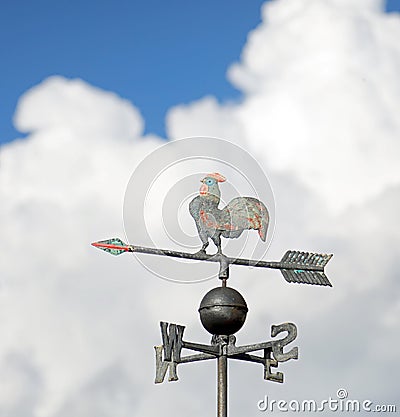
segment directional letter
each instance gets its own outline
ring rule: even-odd
[[[164,381],[166,373],[169,367],[169,376],[168,381],[178,381],[177,370],[177,364],[172,361],[163,361],[162,356],[163,346],[155,346],[156,360],[156,374],[155,383],[161,383]]]
[[[183,334],[185,327],[180,325],[173,324],[169,324],[169,333],[167,333],[168,323],[164,322],[160,322],[163,343],[164,351],[164,361],[169,361],[173,360],[179,362],[181,357],[182,344],[182,340]]]
[[[278,365],[278,361],[273,359],[266,359],[264,366],[265,373],[264,374],[264,379],[269,380],[276,382],[283,383],[283,373],[279,372],[275,373],[271,372],[271,367],[275,367],[275,369]]]
[[[279,325],[273,325],[271,328],[271,336],[274,337],[280,333],[286,331],[288,332],[288,335],[284,338],[278,341],[274,341],[272,346],[273,354],[274,358],[279,362],[283,362],[287,361],[291,359],[298,359],[298,348],[296,347],[292,348],[288,353],[284,353],[282,348],[297,338],[297,330],[296,326],[292,323],[284,323]]]
[[[166,373],[169,367],[169,381],[178,381],[177,370],[177,366],[181,359],[181,352],[183,345],[182,337],[185,327],[180,325],[165,323],[167,322],[160,322],[163,345],[155,347],[156,361],[156,374],[155,383],[161,383],[164,381]]]

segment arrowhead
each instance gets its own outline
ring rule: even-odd
[[[92,243],[91,245],[107,252],[113,255],[119,255],[125,252],[127,252],[131,251],[131,247],[118,238],[114,238],[106,240],[105,240]]]

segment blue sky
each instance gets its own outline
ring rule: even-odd
[[[379,7],[381,0],[277,0],[265,7],[265,19],[248,39],[248,33],[258,25],[261,2],[216,2],[218,6],[195,2],[141,5],[97,2],[18,2],[3,2],[0,16],[2,73],[0,85],[0,137],[9,140],[22,135],[12,130],[12,116],[19,98],[18,127],[35,130],[25,139],[0,147],[0,264],[0,415],[55,417],[175,416],[178,410],[191,409],[191,417],[215,415],[215,365],[211,362],[182,369],[180,385],[154,386],[154,345],[160,343],[159,320],[186,325],[188,340],[207,343],[210,339],[202,327],[196,310],[204,294],[217,283],[214,279],[188,287],[159,279],[134,257],[110,257],[90,246],[90,242],[118,236],[132,244],[189,250],[184,239],[193,237],[193,247],[201,244],[186,205],[198,190],[204,173],[218,171],[227,178],[221,197],[261,194],[266,189],[252,180],[260,166],[269,178],[276,200],[276,230],[265,260],[279,260],[288,249],[335,254],[326,271],[334,289],[286,284],[279,273],[240,268],[231,271],[232,285],[244,295],[251,311],[237,344],[268,340],[270,325],[292,320],[299,328],[300,361],[286,366],[284,387],[263,381],[260,367],[231,364],[230,403],[235,415],[258,416],[257,403],[267,393],[270,399],[309,399],[311,383],[315,400],[332,399],[339,388],[347,389],[350,399],[372,400],[374,404],[398,404],[399,350],[390,348],[400,344],[400,281],[398,277],[400,253],[400,228],[396,226],[400,209],[400,42],[400,14],[388,16]],[[209,140],[187,150],[183,141],[170,141],[167,158],[158,156],[166,141],[143,137],[141,111],[149,132],[163,133],[164,112],[187,101],[169,114],[168,125],[171,138],[197,135],[227,138],[230,146],[208,146]],[[151,257],[164,278],[197,277],[189,263],[165,263]],[[226,82],[226,67],[239,60],[230,72],[231,79],[243,89],[243,97]],[[122,209],[125,195],[138,204],[138,209]],[[249,254],[252,235],[236,241]],[[145,202],[137,197],[148,181],[147,197]],[[256,156],[257,164],[247,163],[243,153]],[[158,176],[145,174],[142,168],[150,167]],[[374,377],[391,368],[383,380]],[[261,198],[273,211],[274,203]],[[390,11],[399,6],[399,1],[390,4]],[[133,233],[124,234],[124,223]]]
[[[12,128],[12,116],[19,96],[30,87],[53,74],[82,78],[92,84],[113,91],[130,100],[140,109],[146,121],[146,131],[164,135],[164,113],[172,105],[193,100],[211,93],[223,100],[238,97],[239,93],[227,82],[225,74],[228,65],[239,58],[240,52],[249,31],[259,23],[261,0],[255,0],[250,8],[246,2],[210,1],[195,2],[175,1],[112,1],[84,2],[73,0],[56,2],[44,0],[34,2],[5,0],[1,3],[3,11],[0,15],[1,44],[3,67],[1,81],[1,113],[0,142],[12,140],[18,133]]]
[[[260,22],[260,7],[263,1],[255,0],[251,2],[222,0],[217,2],[206,0],[201,2],[173,1],[90,1],[64,0],[56,2],[48,0],[30,1],[3,0],[0,15],[0,44],[2,67],[0,90],[0,144],[22,136],[13,128],[12,119],[18,98],[29,88],[51,75],[57,74],[72,78],[79,77],[98,87],[115,92],[121,96],[130,100],[141,110],[146,123],[146,131],[164,136],[164,115],[172,105],[191,101],[211,93],[222,101],[240,98],[240,93],[226,80],[226,70],[231,63],[238,60],[249,31]],[[400,0],[387,0],[387,11],[400,10]]]

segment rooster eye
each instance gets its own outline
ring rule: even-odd
[[[213,180],[209,179],[206,181],[207,186],[208,185],[212,185],[213,184]]]

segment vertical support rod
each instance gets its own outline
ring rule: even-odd
[[[229,277],[229,263],[228,259],[225,255],[221,254],[219,256],[220,267],[219,274],[219,279],[222,280],[222,287],[226,287],[227,285],[227,280]]]
[[[218,379],[217,410],[217,417],[227,417],[227,361],[228,361],[226,353],[222,351],[222,354],[218,358]]]

